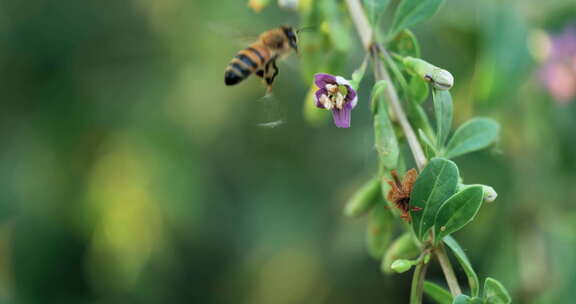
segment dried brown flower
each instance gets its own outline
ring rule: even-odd
[[[387,199],[394,204],[395,207],[401,211],[401,218],[407,221],[407,222],[411,222],[410,211],[420,211],[422,208],[410,206],[410,196],[415,182],[418,176],[418,172],[414,169],[410,169],[405,175],[403,180],[401,181],[395,169],[390,172],[394,181],[387,181],[391,188],[388,194]]]

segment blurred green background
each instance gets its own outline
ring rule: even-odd
[[[329,120],[314,127],[305,121],[302,106],[312,79],[302,79],[296,55],[281,63],[273,101],[262,101],[263,85],[254,78],[234,87],[223,86],[223,70],[235,52],[247,45],[238,41],[239,32],[251,36],[281,24],[300,24],[297,12],[279,8],[274,2],[257,15],[243,1],[153,0],[94,1],[3,0],[0,7],[0,303],[407,303],[411,274],[384,276],[364,249],[364,221],[342,217],[342,206],[351,193],[377,170],[368,100],[369,88],[362,88],[350,129],[336,129]],[[576,5],[572,0],[532,1],[447,1],[435,17],[415,28],[425,59],[451,71],[455,77],[454,97],[456,125],[476,114],[496,118],[503,126],[498,148],[456,159],[466,182],[491,184],[499,193],[498,201],[483,207],[476,222],[456,234],[481,277],[492,276],[506,284],[516,303],[574,303],[576,292],[576,96],[576,52],[553,53],[555,35],[575,39]],[[551,85],[543,70],[549,61],[560,62],[564,76]],[[363,57],[357,46],[349,55],[344,75],[349,75]],[[441,271],[434,265],[428,277],[443,284]],[[257,126],[272,119],[286,122],[274,129]]]

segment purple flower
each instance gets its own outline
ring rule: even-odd
[[[576,29],[570,26],[565,28],[563,32],[559,34],[550,37],[550,51],[540,71],[540,79],[557,102],[564,104],[572,102],[576,97]]]
[[[318,89],[315,93],[315,99],[316,107],[332,111],[334,122],[337,127],[342,128],[349,128],[351,120],[351,112],[357,103],[357,94],[348,81],[342,77],[319,73],[314,76],[314,81]]]

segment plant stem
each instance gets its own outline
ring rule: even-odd
[[[355,24],[365,50],[370,51],[370,49],[372,42],[373,31],[362,7],[362,6],[358,0],[345,0],[349,11],[352,17],[352,20]]]
[[[422,302],[423,289],[424,281],[428,264],[422,260],[418,262],[414,272],[412,281],[410,297],[410,304],[421,304]]]
[[[386,86],[385,91],[395,116],[398,120],[402,128],[407,140],[418,168],[420,171],[425,167],[427,160],[420,144],[413,129],[410,124],[402,107],[396,90],[391,81],[391,79],[379,56],[384,50],[379,44],[373,42],[372,37],[373,31],[359,1],[357,0],[346,0],[348,8],[363,44],[366,50],[370,52],[374,67],[375,76],[377,80],[384,80],[390,84]]]
[[[408,87],[408,83],[406,79],[402,73],[398,68],[396,64],[392,58],[388,53],[387,51],[383,50],[382,53],[382,57],[385,61],[392,73],[392,74],[395,78],[399,84],[402,90],[407,91]]]
[[[442,243],[435,248],[435,252],[449,287],[451,294],[455,297],[462,293],[458,282],[453,269],[446,252]]]
[[[402,128],[413,155],[415,161],[420,172],[425,166],[427,161],[421,146],[412,127],[409,122],[405,113],[401,105],[395,88],[392,84],[390,77],[382,62],[379,58],[378,52],[380,52],[378,45],[374,45],[373,54],[374,73],[376,80],[385,80],[389,85],[386,86],[385,90],[393,112]]]
[[[381,53],[386,51],[382,46],[373,41],[373,30],[370,25],[359,0],[346,0],[347,5],[365,50],[369,52],[374,66],[374,72],[376,80],[385,80],[388,84],[385,91],[391,106],[393,113],[397,118],[402,128],[413,155],[415,161],[420,171],[424,168],[427,162],[425,155],[412,127],[409,122],[402,107],[396,90],[392,82],[388,73],[379,57]],[[451,292],[454,297],[461,294],[461,290],[447,255],[441,243],[434,251],[437,257]],[[411,294],[411,304],[420,304],[422,300],[423,285],[427,264],[420,262],[417,266],[413,278]]]

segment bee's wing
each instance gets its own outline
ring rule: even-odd
[[[299,69],[299,63],[300,65],[299,58],[295,55],[297,54],[292,54],[292,55],[278,61],[281,62],[281,66],[283,70],[288,70],[292,72],[300,70]]]
[[[282,112],[281,103],[273,94],[274,93],[269,92],[269,93],[257,100],[258,106],[257,104],[259,114],[258,119],[257,126],[265,128],[273,128],[277,127],[286,123],[285,114]]]
[[[215,35],[219,37],[224,37],[228,40],[235,44],[240,48],[246,47],[251,44],[257,41],[259,37],[259,33],[248,31],[250,30],[245,30],[240,27],[236,27],[228,25],[213,23],[207,25],[209,31]]]

